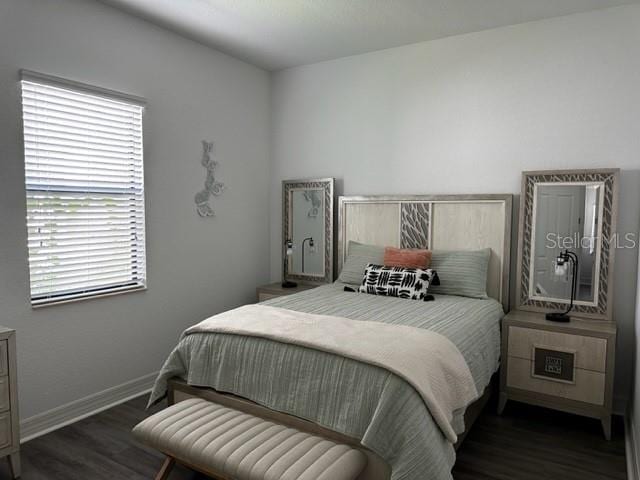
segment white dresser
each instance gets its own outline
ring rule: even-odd
[[[20,445],[18,406],[17,377],[16,346],[15,330],[0,326],[0,457],[8,457],[13,478],[19,478],[21,474],[20,457],[19,449]]]

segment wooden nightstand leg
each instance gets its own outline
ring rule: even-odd
[[[497,414],[500,415],[502,414],[506,405],[508,398],[506,394],[507,393],[500,392],[498,402],[497,410]]]
[[[610,414],[606,416],[601,418],[601,421],[604,434],[606,440],[610,441],[611,439],[612,422],[612,418]]]
[[[16,479],[21,477],[21,469],[20,454],[16,452],[9,455],[9,462],[12,478]]]

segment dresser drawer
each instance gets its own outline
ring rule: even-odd
[[[6,340],[0,340],[0,376],[8,375],[8,351],[7,347],[8,345]]]
[[[604,405],[605,393],[605,373],[581,369],[577,368],[573,370],[573,383],[544,378],[535,375],[533,368],[533,361],[514,357],[509,357],[507,371],[507,387],[516,388],[523,390],[579,401],[597,405]]]
[[[10,413],[6,413],[0,414],[0,449],[4,448],[11,445],[12,441],[11,422],[11,418]]]
[[[262,292],[258,294],[258,301],[261,302],[271,299],[279,297],[281,295],[266,293],[262,293]]]
[[[9,378],[6,376],[0,378],[0,412],[4,412],[10,409],[10,387]]]
[[[508,356],[533,361],[535,356],[534,347],[551,350],[557,350],[563,352],[570,352],[574,354],[574,368],[588,370],[602,373],[606,372],[606,361],[607,339],[554,332],[543,330],[510,326],[509,329]]]

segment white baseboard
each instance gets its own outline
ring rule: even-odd
[[[157,376],[158,371],[88,396],[25,419],[20,422],[21,436],[21,443],[23,443],[73,423],[139,396],[150,391]]]
[[[638,460],[638,447],[640,446],[637,442],[636,433],[633,426],[634,424],[632,414],[625,415],[625,449],[627,468],[627,476],[628,480],[640,480],[639,473],[640,472]]]
[[[613,400],[612,410],[614,414],[622,416],[626,418],[628,410],[629,400],[627,395],[614,395]]]

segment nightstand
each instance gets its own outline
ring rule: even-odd
[[[294,294],[299,292],[317,287],[319,285],[305,284],[298,283],[297,287],[291,288],[283,288],[280,281],[266,285],[260,286],[256,289],[258,301],[259,302],[286,295]]]
[[[502,322],[502,363],[498,414],[502,413],[507,400],[514,400],[585,416],[601,420],[605,437],[610,440],[611,432],[612,397],[616,341],[616,325],[612,322],[572,318],[569,323],[558,323],[545,320],[544,314],[514,310],[505,316]]]
[[[17,378],[16,343],[15,330],[0,326],[0,458],[8,457],[12,478],[17,478],[21,477],[20,456],[20,443],[18,405]]]

